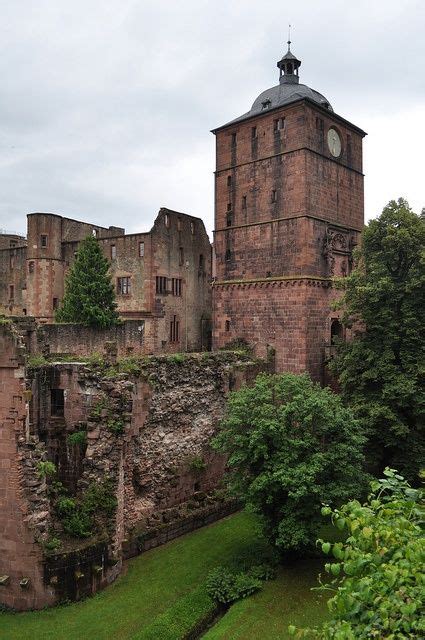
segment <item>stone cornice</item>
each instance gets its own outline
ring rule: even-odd
[[[213,287],[221,286],[226,287],[238,287],[248,285],[285,285],[306,284],[309,286],[323,286],[327,287],[332,286],[333,278],[308,275],[292,275],[288,276],[280,276],[265,278],[253,278],[229,280],[217,280],[212,282]]]
[[[228,231],[234,229],[250,227],[266,224],[270,224],[274,222],[290,221],[290,220],[302,218],[307,218],[328,224],[331,226],[350,231],[355,231],[360,233],[362,230],[356,227],[351,226],[342,224],[316,216],[309,214],[299,214],[287,217],[281,217],[273,219],[237,225],[233,225],[228,227],[224,227],[213,230],[213,233]]]

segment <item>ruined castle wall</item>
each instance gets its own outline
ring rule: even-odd
[[[18,610],[42,607],[53,603],[55,599],[53,591],[43,584],[43,558],[42,547],[35,539],[41,539],[46,530],[48,515],[44,481],[37,477],[36,468],[37,462],[43,459],[44,451],[38,447],[35,442],[29,444],[26,432],[27,414],[26,406],[25,377],[19,340],[8,325],[2,325],[0,329],[0,603]]]
[[[111,349],[119,358],[139,354],[152,354],[155,350],[155,334],[154,319],[148,316],[135,320],[126,320],[120,325],[106,329],[95,329],[76,324],[46,324],[39,327],[37,331],[37,341],[34,346],[36,351],[45,355],[69,355],[86,357],[95,354],[104,355]]]

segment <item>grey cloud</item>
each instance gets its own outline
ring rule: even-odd
[[[220,2],[209,0],[156,1],[116,0],[56,0],[3,0],[0,57],[1,96],[0,103],[0,227],[25,230],[25,213],[36,210],[52,211],[102,224],[121,224],[130,230],[149,228],[159,207],[164,205],[202,216],[211,230],[213,223],[213,185],[214,139],[209,130],[247,111],[258,94],[277,82],[276,62],[285,49],[287,22],[293,22],[293,49],[302,60],[301,80],[327,96],[336,111],[362,127],[375,126],[377,113],[400,119],[407,107],[423,105],[425,93],[423,68],[425,56],[423,38],[424,6],[421,0],[365,2],[301,0],[295,5],[277,0]],[[376,180],[379,149],[371,143],[369,165],[376,192],[369,185],[370,202],[385,202],[385,185]],[[409,169],[404,161],[400,165],[400,176]]]

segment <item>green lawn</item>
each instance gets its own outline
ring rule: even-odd
[[[14,614],[0,613],[0,640],[7,640],[145,640],[177,640],[214,609],[202,587],[206,573],[219,564],[233,563],[243,557],[257,557],[267,548],[256,533],[254,517],[244,513],[239,513],[152,550],[130,561],[127,573],[105,590],[82,602],[37,612]],[[321,609],[307,588],[315,583],[316,563],[309,563],[282,570],[277,580],[266,584],[264,591],[253,598],[235,605],[206,637],[211,638],[257,638],[261,627],[261,638],[282,638],[288,623],[316,622],[321,616]]]
[[[251,597],[235,603],[220,621],[204,636],[202,640],[283,640],[290,637],[287,632],[288,624],[294,624],[299,627],[314,626],[324,620],[327,614],[326,597],[316,592],[312,592],[310,588],[317,584],[316,577],[324,565],[319,561],[313,560],[299,562],[296,566],[281,568],[276,580],[265,583],[263,590]]]

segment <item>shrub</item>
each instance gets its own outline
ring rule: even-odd
[[[188,467],[191,472],[197,474],[199,474],[205,471],[207,465],[206,464],[205,460],[200,456],[193,456],[188,462]]]
[[[56,550],[61,547],[61,543],[62,544],[60,539],[55,537],[53,537],[48,540],[44,542],[44,549],[51,552]]]
[[[90,514],[81,509],[76,509],[70,513],[70,514],[63,518],[62,524],[65,532],[72,537],[85,538],[92,536],[92,525],[93,523]]]
[[[41,461],[37,463],[37,472],[39,477],[41,478],[45,478],[51,476],[53,476],[56,472],[56,468],[55,464],[49,461]]]
[[[61,497],[56,503],[56,507],[57,511],[60,516],[65,516],[69,515],[75,511],[76,507],[76,503],[74,499],[67,497]]]
[[[70,445],[84,447],[87,443],[87,435],[86,431],[82,430],[81,430],[68,435],[67,440]]]
[[[124,431],[124,423],[122,420],[118,419],[109,419],[106,424],[108,430],[116,435],[121,435]]]
[[[275,571],[268,565],[263,564],[251,567],[248,571],[233,571],[228,568],[221,566],[211,571],[206,578],[206,589],[208,594],[212,599],[221,604],[229,604],[240,599],[246,598],[262,588],[262,582],[275,577]]]

